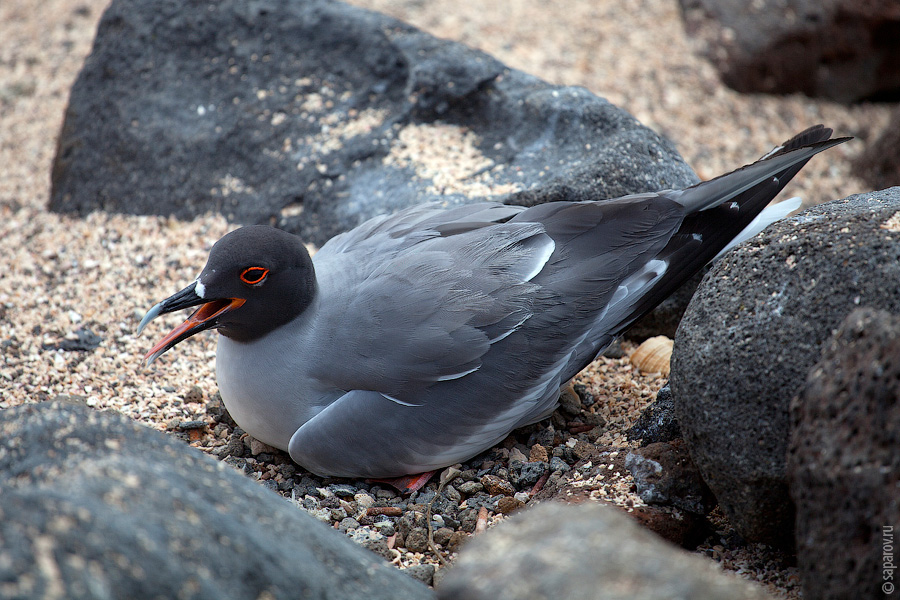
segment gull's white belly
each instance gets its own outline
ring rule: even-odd
[[[217,382],[224,404],[237,424],[255,438],[277,448],[287,451],[290,438],[300,426],[321,410],[321,391],[311,389],[311,382],[305,377],[301,366],[296,363],[296,347],[283,328],[270,333],[260,341],[246,343],[236,342],[222,335],[218,336],[216,367]]]

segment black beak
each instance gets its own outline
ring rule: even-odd
[[[155,318],[160,315],[195,306],[201,305],[186,321],[174,329],[152,348],[144,357],[145,364],[149,365],[165,352],[182,341],[201,331],[216,327],[220,316],[244,304],[245,299],[235,298],[208,300],[201,297],[196,290],[197,282],[195,282],[151,308],[146,314],[139,325],[137,332],[139,335],[146,325]]]

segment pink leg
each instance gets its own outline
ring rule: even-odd
[[[385,483],[395,488],[403,494],[411,493],[418,490],[424,486],[430,479],[434,475],[436,471],[429,471],[416,475],[411,475],[394,478],[376,478],[366,479],[367,483]]]

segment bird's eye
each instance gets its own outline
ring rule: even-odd
[[[254,285],[262,283],[268,275],[269,270],[262,267],[248,267],[241,272],[240,277],[241,281],[249,285]]]

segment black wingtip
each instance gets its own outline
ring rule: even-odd
[[[685,189],[679,200],[687,209],[687,213],[679,229],[658,256],[667,260],[670,266],[664,276],[635,308],[630,318],[622,321],[620,330],[611,332],[617,335],[666,297],[710,260],[749,224],[815,154],[853,138],[831,138],[832,130],[818,124],[799,133],[758,161],[737,170]],[[694,238],[698,233],[703,243],[697,244]]]
[[[833,133],[833,129],[820,124],[810,127],[792,137],[759,159],[762,160],[779,156],[801,148],[813,146],[830,140]],[[831,140],[832,145],[836,145],[852,139],[852,137],[842,137]]]
[[[827,140],[833,135],[833,129],[820,124],[816,124],[795,135],[781,145],[781,152],[786,152],[801,147]]]

